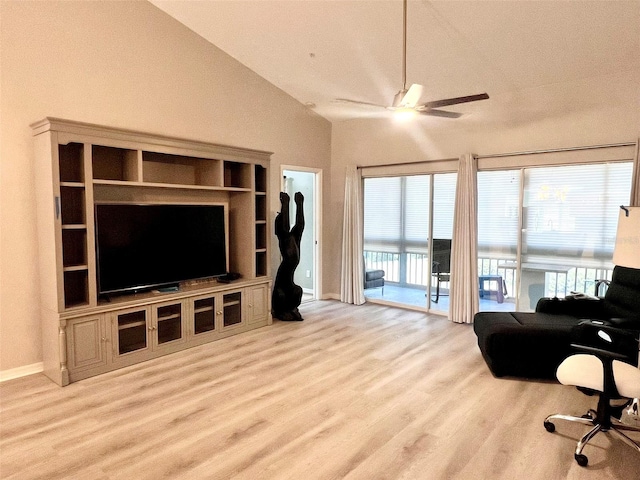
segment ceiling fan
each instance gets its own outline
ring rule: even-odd
[[[438,109],[442,107],[488,99],[489,95],[485,93],[467,96],[444,99],[418,104],[422,94],[423,86],[419,84],[412,84],[407,90],[406,85],[406,58],[407,36],[407,0],[403,0],[403,29],[402,88],[394,97],[392,104],[388,106],[367,102],[341,98],[335,99],[339,102],[350,103],[367,106],[379,107],[401,113],[419,114],[433,116],[449,118],[456,118],[461,117],[462,113],[448,111]]]

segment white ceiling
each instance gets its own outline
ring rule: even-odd
[[[592,109],[604,104],[636,102],[640,109],[640,1],[442,1],[408,0],[407,84],[418,83],[424,86],[422,102],[486,92],[492,97],[488,100],[446,108],[466,114],[457,120],[428,117],[433,121],[444,124],[451,122],[522,122],[571,110]],[[389,105],[402,84],[402,0],[150,0],[158,7],[299,101],[331,121],[367,116],[388,115],[387,111],[335,102],[336,97]]]

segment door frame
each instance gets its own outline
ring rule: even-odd
[[[323,170],[316,168],[282,164],[280,167],[280,191],[284,191],[284,171],[311,173],[314,175],[314,203],[313,210],[314,214],[313,235],[314,246],[313,251],[313,265],[314,273],[313,277],[314,291],[314,299],[322,299],[322,224],[322,206]]]

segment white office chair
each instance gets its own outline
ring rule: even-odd
[[[566,420],[594,427],[580,439],[576,447],[574,458],[580,466],[586,466],[589,460],[582,452],[587,443],[599,432],[605,432],[613,434],[640,453],[640,445],[621,431],[633,431],[640,432],[640,427],[622,423],[618,418],[625,405],[616,407],[611,405],[611,400],[622,399],[629,399],[628,405],[636,398],[640,398],[640,369],[626,362],[637,359],[624,354],[597,347],[574,344],[575,349],[587,352],[573,355],[564,360],[557,369],[557,379],[564,385],[572,385],[590,393],[600,393],[597,410],[591,410],[581,417],[558,414],[548,416],[543,423],[548,432],[555,432],[554,420]],[[633,345],[637,356],[638,338],[625,331],[603,326],[599,323],[595,325],[591,324],[588,328],[595,328],[595,333],[602,344],[609,345],[614,349],[620,338],[626,344],[625,349]]]

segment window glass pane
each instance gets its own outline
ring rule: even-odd
[[[397,252],[402,233],[401,226],[402,212],[401,177],[384,177],[380,178],[368,178],[364,180],[364,249],[387,252]]]
[[[539,298],[556,296],[563,297],[573,291],[594,293],[596,279],[606,277],[610,268],[615,240],[619,205],[629,203],[632,171],[632,162],[610,163],[534,168],[525,170],[524,185],[521,279],[519,298],[519,309],[534,309]]]
[[[452,239],[454,210],[457,173],[451,173],[449,174],[434,174],[433,222],[433,240],[442,240]],[[430,309],[445,312],[449,310],[449,290],[450,286],[449,275],[432,275],[431,280],[431,302]],[[445,255],[444,261],[442,261],[442,252],[435,252],[436,244],[439,250],[443,242],[438,242],[438,244],[434,241],[434,255],[433,260],[438,262],[444,267],[443,272],[450,272],[450,253]]]
[[[628,203],[631,183],[632,165],[629,161],[622,163],[581,165],[528,169],[525,173],[523,251],[531,261],[550,256],[560,259],[573,260],[577,257],[581,258],[581,264],[587,259],[592,259],[592,264],[603,265],[610,262],[615,242],[618,206]]]
[[[434,177],[434,194],[433,207],[434,215],[433,238],[442,239],[451,239],[453,230],[453,222],[457,173],[451,173],[447,174],[436,174]]]
[[[519,184],[520,170],[505,170],[503,171],[492,171],[478,172],[478,252],[479,256],[492,254],[497,255],[503,254],[514,259],[517,252],[518,230],[519,195],[520,188]]]
[[[415,176],[405,177],[405,209],[404,213],[405,219],[404,226],[406,249],[408,252],[419,253],[427,253],[427,245],[429,225],[430,178],[428,175]]]
[[[482,277],[479,307],[480,311],[515,310],[515,293],[517,282],[517,250],[519,226],[519,203],[521,170],[504,170],[500,171],[483,171],[478,173],[478,276]]]

